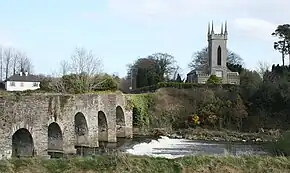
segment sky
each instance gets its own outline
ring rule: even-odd
[[[228,24],[228,48],[241,56],[244,60],[246,68],[255,69],[259,60],[271,64],[281,63],[281,55],[273,50],[273,41],[275,41],[271,34],[279,24],[290,23],[289,0],[242,0],[238,1],[230,0],[204,0],[200,1],[190,0],[84,0],[80,1],[74,0],[51,0],[47,1],[31,0],[0,0],[0,45],[4,47],[13,47],[25,53],[33,61],[35,73],[50,74],[59,69],[60,60],[68,60],[77,46],[92,50],[94,54],[102,60],[104,71],[110,74],[117,74],[122,77],[126,75],[127,65],[139,58],[158,52],[168,53],[174,56],[182,70],[182,76],[189,72],[188,64],[192,59],[193,53],[201,49],[207,45],[207,24],[213,20],[216,32],[220,32],[220,24],[226,20]]]

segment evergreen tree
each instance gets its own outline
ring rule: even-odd
[[[181,83],[183,82],[180,76],[180,74],[178,74],[176,80],[176,82]]]

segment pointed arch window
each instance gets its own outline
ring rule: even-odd
[[[217,65],[221,65],[222,57],[222,51],[220,45],[217,50]]]

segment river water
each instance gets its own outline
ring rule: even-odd
[[[199,141],[190,140],[182,139],[171,139],[165,136],[161,136],[161,137],[157,139],[143,138],[135,138],[130,141],[124,141],[115,148],[125,153],[142,156],[163,157],[171,159],[171,158],[175,158],[192,155],[238,155],[236,156],[243,155],[268,155],[268,153],[264,151],[262,145],[253,145],[242,143],[213,142]]]
[[[165,136],[161,136],[160,138],[156,139],[141,139],[133,141],[128,145],[123,145],[120,149],[125,153],[142,156],[147,155],[145,156],[160,157],[171,158],[175,158],[192,155],[237,155],[235,156],[244,155],[268,155],[268,153],[264,151],[262,145],[252,145],[243,143],[215,142],[198,141],[183,139],[171,139]]]

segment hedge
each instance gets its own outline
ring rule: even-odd
[[[169,82],[161,82],[156,85],[153,85],[140,88],[137,89],[132,91],[131,93],[135,93],[135,94],[139,93],[152,92],[156,91],[157,89],[164,88],[173,88],[182,89],[199,88],[218,88],[231,89],[229,90],[236,89],[237,87],[237,85],[229,84],[205,84],[191,83],[187,83]]]

